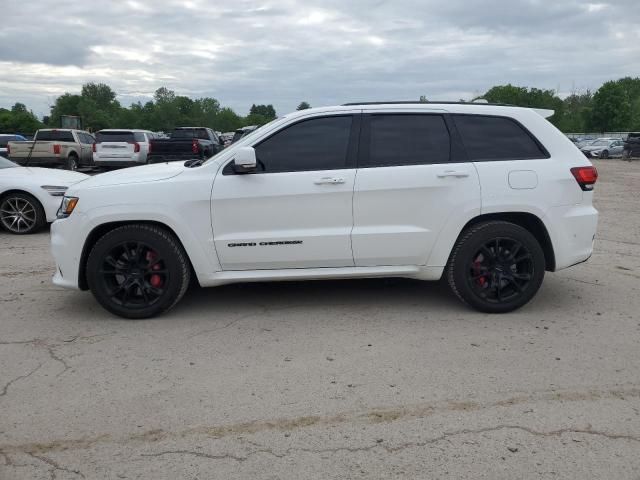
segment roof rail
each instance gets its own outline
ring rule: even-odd
[[[363,102],[353,102],[342,104],[341,106],[375,105],[394,104],[440,104],[463,105],[483,105],[512,107],[516,105],[511,104],[497,103],[472,102],[450,101],[421,101],[418,100],[414,101],[385,101]]]

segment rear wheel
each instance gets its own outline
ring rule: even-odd
[[[65,166],[66,169],[72,171],[76,171],[78,167],[78,157],[74,154],[70,154],[66,161]]]
[[[4,196],[0,201],[0,222],[5,229],[14,234],[28,234],[33,233],[42,228],[46,222],[46,216],[43,207],[37,199],[29,194],[16,192]]]
[[[99,239],[92,249],[87,262],[86,275],[89,287],[97,300],[107,310],[119,316],[132,319],[146,318],[158,315],[173,307],[183,296],[189,284],[190,270],[186,254],[173,234],[157,226],[140,224],[119,227],[109,232]]]
[[[512,223],[500,221],[493,221],[472,226],[462,234],[453,251],[447,269],[447,278],[452,289],[461,300],[478,310],[490,313],[505,313],[519,308],[531,300],[538,290],[544,277],[545,269],[545,260],[544,253],[537,240],[529,231]]]

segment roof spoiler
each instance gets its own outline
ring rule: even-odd
[[[555,111],[550,109],[546,109],[532,108],[532,110],[533,110],[540,115],[545,118],[548,118],[554,115]]]

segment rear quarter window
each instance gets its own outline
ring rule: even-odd
[[[549,158],[549,154],[535,137],[519,123],[512,118],[496,116],[454,114],[453,117],[469,159],[473,161],[490,161],[536,159]]]

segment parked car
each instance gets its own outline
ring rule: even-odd
[[[220,138],[223,143],[224,147],[231,145],[235,132],[225,132],[220,135]]]
[[[620,139],[614,138],[600,138],[580,148],[581,150],[586,157],[591,158],[605,158],[622,156],[624,142]]]
[[[156,137],[152,131],[142,130],[112,129],[99,130],[95,135],[96,141],[93,147],[93,161],[96,166],[105,167],[121,167],[147,164],[149,147],[150,141]]]
[[[150,163],[185,160],[197,158],[204,159],[208,158],[214,155],[224,148],[222,143],[219,138],[212,129],[204,127],[180,127],[175,129],[170,135],[168,139],[152,139],[150,142],[148,158]]]
[[[235,143],[245,136],[251,133],[256,130],[260,126],[253,125],[251,126],[247,126],[237,129],[234,133],[234,135],[231,141],[231,143]]]
[[[52,222],[55,218],[63,196],[68,187],[89,177],[82,173],[32,167],[22,167],[4,157],[0,156],[0,226],[10,233],[17,234],[27,234],[35,232],[48,222]]]
[[[7,155],[7,145],[9,141],[26,141],[26,138],[24,136],[17,134],[0,134],[0,155]]]
[[[100,304],[110,312],[130,319],[158,315],[175,305],[185,293],[193,273],[202,287],[235,282],[395,276],[437,281],[444,275],[459,298],[480,311],[502,313],[525,305],[540,288],[546,270],[557,271],[587,260],[591,256],[598,215],[592,204],[597,169],[540,112],[525,108],[474,104],[359,104],[302,110],[273,121],[206,161],[175,162],[100,174],[68,189],[51,232],[52,250],[57,266],[54,284],[91,291]]]
[[[62,167],[74,171],[80,166],[93,166],[93,145],[96,139],[89,133],[84,131],[71,129],[42,129],[37,131],[33,141],[24,141],[20,142],[12,141],[8,142],[8,152],[9,158],[19,164]]]
[[[623,158],[628,159],[635,157],[637,158],[640,157],[640,133],[634,132],[628,134],[627,138],[624,142],[623,151]]]

